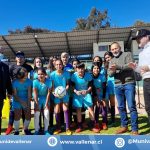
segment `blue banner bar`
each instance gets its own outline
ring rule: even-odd
[[[0,136],[0,149],[3,150],[8,150],[12,149],[19,150],[29,150],[33,149],[38,150],[48,150],[53,148],[53,150],[97,150],[101,149],[106,150],[115,150],[119,149],[124,150],[150,150],[150,136],[148,135],[144,136],[144,135],[137,136],[119,135],[121,136],[115,135],[88,135],[68,136],[64,135],[66,136],[61,135],[63,136]]]

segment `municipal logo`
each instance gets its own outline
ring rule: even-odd
[[[56,146],[58,142],[57,138],[52,136],[53,137],[49,137],[47,141],[48,145],[52,147]]]
[[[115,141],[115,143],[116,147],[120,148],[124,147],[125,144],[125,140],[122,138],[117,138]]]

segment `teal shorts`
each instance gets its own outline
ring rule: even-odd
[[[73,107],[78,108],[86,107],[84,108],[86,108],[94,106],[93,105],[92,98],[90,94],[89,93],[85,95],[79,95],[79,96],[75,94],[74,93],[73,100]]]

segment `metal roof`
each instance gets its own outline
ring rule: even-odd
[[[128,27],[126,28],[110,28],[97,30],[83,31],[62,32],[55,32],[27,34],[14,34],[10,35],[0,36],[0,45],[2,45],[5,49],[5,50],[4,54],[10,59],[14,59],[15,57],[15,52],[20,51],[22,51],[26,54],[24,55],[28,58],[41,57],[59,56],[62,52],[66,51],[70,53],[72,55],[85,55],[87,54],[92,55],[93,53],[93,43],[103,42],[124,41],[126,45],[129,35],[130,35],[130,31],[133,30],[133,27]],[[145,28],[150,30],[150,26],[146,26],[142,27],[139,28]]]

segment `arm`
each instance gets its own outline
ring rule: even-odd
[[[30,104],[32,96],[32,89],[30,85],[28,88],[28,103],[27,101],[29,108],[30,106]]]
[[[48,103],[50,100],[51,89],[48,89],[48,92],[46,97],[46,101],[45,108],[48,109]]]
[[[33,88],[34,97],[35,105],[36,108],[35,108],[37,112],[39,110],[38,105],[38,93],[37,88]]]

